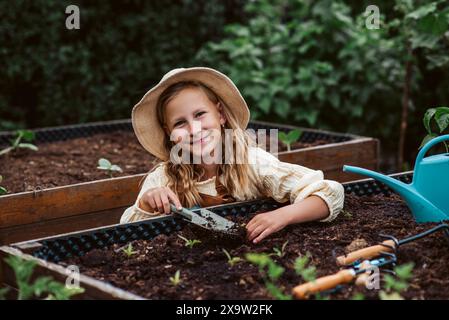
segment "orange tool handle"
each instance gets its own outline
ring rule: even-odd
[[[378,256],[383,252],[393,252],[392,246],[394,248],[397,246],[393,240],[387,240],[381,243],[385,245],[377,245],[365,248],[352,252],[347,255],[344,255],[337,257],[337,264],[341,266],[345,266],[350,264],[358,260],[362,260],[371,259]]]
[[[354,269],[346,269],[340,271],[335,274],[319,278],[313,281],[297,286],[293,288],[293,294],[296,299],[307,299],[309,295],[331,289],[341,284],[349,283],[356,277]]]

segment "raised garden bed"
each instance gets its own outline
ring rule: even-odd
[[[259,245],[229,241],[213,242],[203,237],[203,233],[172,217],[157,218],[131,224],[114,226],[23,243],[1,248],[2,255],[12,254],[21,255],[27,253],[37,258],[41,266],[47,271],[49,266],[55,269],[52,273],[59,272],[55,268],[74,263],[80,266],[83,275],[89,280],[93,278],[130,292],[136,296],[123,298],[182,299],[249,299],[270,298],[257,267],[245,261],[239,262],[231,267],[222,249],[226,249],[231,255],[243,258],[245,253],[273,253],[275,247],[280,248],[288,240],[283,257],[272,256],[273,260],[286,269],[277,285],[287,292],[303,281],[293,270],[293,261],[300,255],[310,252],[312,264],[317,268],[317,276],[324,276],[338,271],[332,251],[342,252],[357,239],[363,239],[368,246],[384,240],[378,233],[390,234],[400,239],[425,230],[435,225],[431,223],[417,224],[403,201],[382,184],[369,180],[345,184],[346,196],[345,211],[332,223],[314,223],[292,226],[268,239]],[[409,288],[401,294],[408,299],[448,299],[449,269],[449,243],[441,232],[402,246],[397,253],[398,264],[413,262],[415,266]],[[225,215],[229,215],[240,221],[246,221],[251,213],[270,210],[280,205],[269,199],[214,207],[213,211]],[[349,299],[356,293],[363,293],[367,299],[378,299],[378,291],[349,285],[330,295],[331,299]],[[99,298],[114,294],[116,289],[96,286],[94,291],[86,283],[85,297]],[[203,241],[188,249],[178,235]],[[172,285],[169,279],[178,269],[181,274],[181,283],[177,286]],[[120,248],[132,242],[134,253],[129,259]],[[404,181],[410,181],[411,174],[396,176]],[[5,276],[5,283],[11,283],[10,276]]]
[[[108,174],[96,168],[99,158],[106,158],[121,167],[123,172],[114,172],[115,177],[134,175],[149,171],[157,161],[141,147],[134,135],[130,120],[121,120],[109,122],[41,129],[34,130],[36,137],[35,143],[39,148],[38,152],[27,149],[19,149],[1,156],[0,174],[4,177],[2,185],[11,193],[39,190],[108,178]],[[377,165],[377,140],[350,135],[307,129],[300,129],[304,132],[299,141],[292,145],[292,151],[288,152],[283,144],[279,142],[279,156],[282,161],[290,161],[324,171],[329,179],[347,181],[346,174],[341,171],[341,165],[339,157],[348,162],[372,167]],[[270,129],[277,128],[284,132],[296,128],[279,124],[251,121],[248,128],[259,129]],[[0,136],[0,149],[5,148],[14,137],[13,133],[3,132]],[[328,161],[331,154],[322,150],[336,144],[341,149],[340,154],[335,154],[332,161]],[[348,142],[359,157],[348,157],[343,148]]]
[[[141,148],[134,136],[130,120],[115,121],[35,130],[36,138],[35,144],[39,146],[39,151],[18,150],[1,157],[0,172],[4,179],[2,185],[12,192],[25,191],[0,196],[0,243],[9,243],[102,226],[117,223],[124,210],[134,202],[138,192],[138,184],[144,175],[155,163],[155,159]],[[377,169],[378,153],[378,140],[369,138],[309,129],[304,129],[298,146],[303,148],[290,151],[280,151],[278,155],[280,160],[299,164],[312,168],[323,170],[327,179],[342,181],[353,179],[354,175],[343,173],[341,169],[344,164],[360,166],[371,169]],[[108,174],[96,168],[98,159],[104,157],[123,168],[123,173],[114,173],[114,178],[108,178]],[[277,128],[286,132],[297,127],[252,121],[248,127],[255,129],[263,128],[270,129]],[[4,147],[13,136],[9,133],[0,133],[0,148]]]

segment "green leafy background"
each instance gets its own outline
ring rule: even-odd
[[[175,67],[201,65],[211,66],[225,72],[235,81],[251,108],[252,118],[370,136],[381,139],[385,162],[395,154],[399,132],[406,60],[412,58],[412,70],[406,153],[406,160],[412,163],[421,142],[428,132],[423,125],[422,118],[429,107],[449,106],[449,3],[445,1],[393,0],[384,1],[300,0],[281,1],[207,0],[146,1],[142,0],[93,1],[1,1],[0,10],[0,130],[38,127],[128,118],[132,107],[146,91],[159,81],[163,74]],[[81,12],[81,30],[65,29],[65,7],[71,4],[79,5]],[[364,12],[367,5],[378,5],[381,16],[380,30],[366,29]],[[407,44],[411,45],[413,56],[407,55]]]

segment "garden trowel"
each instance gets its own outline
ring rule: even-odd
[[[234,234],[236,229],[236,225],[235,223],[224,218],[219,215],[212,212],[206,209],[200,208],[200,212],[196,213],[192,211],[185,208],[179,210],[172,204],[170,204],[172,212],[180,215],[189,222],[209,230],[224,233]]]

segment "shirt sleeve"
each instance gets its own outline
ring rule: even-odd
[[[160,213],[156,212],[148,212],[139,208],[138,204],[140,199],[146,191],[152,188],[165,186],[166,182],[164,168],[163,166],[160,166],[148,174],[144,181],[134,205],[126,209],[122,216],[121,215],[120,223],[126,223],[133,222],[141,220],[146,219],[160,215]]]
[[[262,179],[264,184],[268,189],[274,199],[279,202],[283,202],[290,201],[290,203],[297,203],[302,201],[308,197],[314,195],[320,197],[327,204],[330,213],[328,217],[319,221],[326,222],[334,220],[343,208],[344,200],[344,188],[340,183],[330,180],[325,180],[322,170],[313,170],[300,165],[282,162],[274,156],[261,148],[251,148],[249,155],[249,160],[258,174]]]

